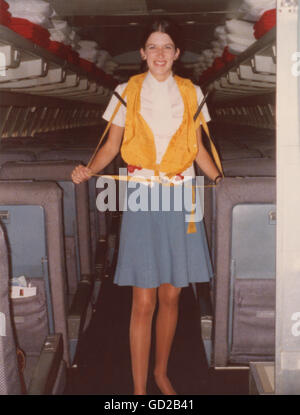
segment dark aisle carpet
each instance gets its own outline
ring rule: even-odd
[[[105,280],[102,286],[95,314],[89,327],[81,341],[81,345],[78,355],[78,369],[69,369],[68,378],[68,384],[65,395],[131,395],[133,390],[130,361],[129,342],[129,326],[131,302],[131,287],[121,287],[114,285],[111,280]],[[248,370],[215,370],[207,366],[200,330],[199,315],[191,286],[182,290],[180,301],[179,318],[173,345],[169,361],[169,377],[177,393],[181,395],[248,395]],[[152,375],[154,364],[154,344],[155,340],[153,323],[152,343],[149,366],[149,374],[147,392],[151,395],[160,395],[160,392],[156,386]],[[156,312],[152,320],[155,324]]]

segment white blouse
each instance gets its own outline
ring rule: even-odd
[[[141,96],[141,106],[140,113],[153,132],[155,142],[157,159],[156,162],[160,163],[170,141],[182,122],[184,110],[184,104],[177,84],[172,74],[164,81],[157,81],[149,70],[142,85]],[[125,126],[126,112],[126,107],[121,104],[120,108],[113,120],[113,124],[123,127]],[[103,115],[104,120],[109,121],[118,102],[118,98],[113,95]],[[131,176],[140,176],[150,178],[154,175],[154,171],[147,169],[136,170],[133,173],[127,173]],[[195,173],[193,164],[182,173],[183,176],[195,177]],[[198,105],[203,100],[203,94],[199,86],[195,86],[197,94]],[[210,121],[210,118],[206,104],[201,108],[206,122]],[[127,83],[124,83],[117,86],[115,91],[122,95]],[[160,173],[160,177],[164,176],[164,173]]]

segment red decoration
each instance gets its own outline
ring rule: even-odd
[[[33,23],[26,19],[12,17],[9,27],[14,31],[24,37],[28,39],[42,47],[47,48],[50,42],[50,34],[48,30],[38,25]]]
[[[235,59],[236,55],[233,54],[229,52],[228,47],[229,46],[226,46],[223,51],[222,58],[222,60],[226,63],[230,62]]]
[[[96,65],[94,63],[87,60],[79,57],[79,66],[86,71],[90,73],[93,73],[95,70]]]
[[[276,25],[276,9],[271,9],[266,11],[265,11],[260,18],[254,25],[254,35],[257,40],[263,36]]]
[[[140,170],[143,168],[141,167],[130,165],[127,166],[128,172],[133,173],[136,169]]]
[[[9,26],[11,21],[11,14],[12,13],[8,12],[9,5],[4,0],[0,0],[0,24],[2,25]]]
[[[207,82],[214,74],[226,66],[226,64],[230,62],[235,59],[236,55],[231,54],[228,50],[228,46],[226,46],[223,51],[223,53],[221,57],[216,57],[212,65],[203,72],[199,78],[199,83],[203,84]]]
[[[49,44],[47,48],[50,52],[62,58],[63,59],[67,59],[68,53],[69,48],[67,46],[60,42],[50,40]]]
[[[212,68],[216,71],[218,71],[222,69],[225,65],[224,60],[223,62],[222,58],[218,57],[216,59],[215,57],[214,63],[213,61]]]
[[[0,0],[0,9],[6,11],[9,9],[9,5],[6,1],[2,0]]]
[[[68,47],[67,54],[67,61],[75,65],[79,65],[79,56],[78,52],[77,52],[70,47]]]

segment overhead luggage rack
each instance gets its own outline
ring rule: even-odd
[[[0,131],[0,138],[20,136],[33,136],[37,133],[87,126],[97,125],[101,123],[101,112],[102,106],[107,100],[116,83],[112,76],[103,73],[102,79],[100,69],[98,73],[89,71],[51,52],[23,37],[6,26],[0,25],[0,89],[2,106],[1,111],[4,115]]]
[[[0,90],[2,106],[0,110],[3,116],[0,131],[0,138],[33,136],[38,133],[88,126],[97,125],[101,123],[102,106],[107,100],[115,83],[114,78],[103,73],[103,79],[95,74],[87,71],[23,37],[6,26],[0,25]]]
[[[275,47],[276,31],[276,27],[274,27],[261,38],[259,39],[225,66],[214,74],[201,85],[204,89],[214,82],[227,75],[228,72],[236,70],[240,73],[239,78],[242,79],[242,74],[248,76],[250,80],[258,80],[257,75],[269,77],[269,82],[275,86],[275,79],[274,75],[276,72],[276,51]],[[264,81],[268,81],[266,77]],[[268,68],[270,72],[267,71]]]
[[[85,71],[81,67],[74,64],[45,49],[38,45],[23,37],[9,28],[5,26],[0,25],[0,52],[4,53],[5,61],[5,66],[6,70],[18,68],[21,63],[37,59],[46,62],[45,70],[52,68],[60,68],[67,72],[76,74],[81,78],[86,78],[90,81],[94,81],[104,88],[111,88],[115,83],[112,77],[111,78],[107,77],[100,80],[93,73]],[[13,72],[12,70],[7,79],[0,79],[1,83],[14,80]],[[0,62],[1,67],[3,64],[3,54],[2,56],[2,62]],[[31,78],[36,76],[32,75]]]
[[[215,91],[213,99],[214,103],[214,120],[218,121],[249,125],[264,128],[275,129],[275,99],[276,77],[276,27],[273,28],[244,51],[218,71],[205,80],[201,86],[205,90],[211,88]]]

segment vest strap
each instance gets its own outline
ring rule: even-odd
[[[219,170],[223,177],[224,177],[221,161],[215,146],[211,138],[207,124],[203,115],[201,111],[200,113],[200,118],[202,125],[203,128],[209,139],[211,149],[214,160]]]
[[[121,105],[122,102],[119,98],[119,102],[118,102],[114,111],[103,133],[96,148],[87,165],[89,168],[95,156],[109,129],[111,125],[113,120],[117,113]],[[127,90],[127,86],[123,92],[122,96],[119,97],[123,100],[124,100]]]

